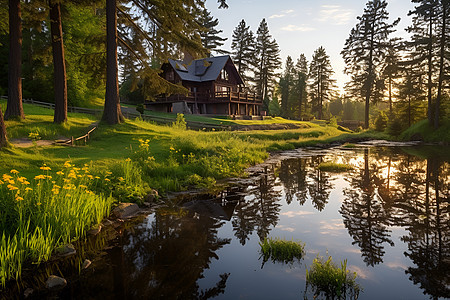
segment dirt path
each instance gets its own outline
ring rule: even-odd
[[[36,146],[50,146],[54,144],[56,142],[52,140],[39,140],[34,143],[33,142],[33,141],[27,138],[21,138],[19,139],[14,139],[10,141],[10,143],[19,148],[24,148],[33,147],[36,143]]]

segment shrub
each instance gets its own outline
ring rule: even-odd
[[[388,123],[388,118],[386,114],[382,111],[381,110],[375,120],[375,130],[381,132],[382,132],[385,130]]]
[[[388,126],[387,130],[388,134],[394,137],[398,137],[402,133],[403,127],[402,122],[399,117],[396,116],[392,118],[388,124]]]
[[[336,266],[332,261],[332,257],[330,255],[326,260],[318,255],[314,260],[309,270],[306,268],[306,284],[305,295],[309,285],[311,286],[314,292],[314,299],[323,294],[325,295],[326,299],[346,299],[347,295],[351,299],[357,299],[361,288],[355,281],[357,276],[356,272],[350,273],[347,269],[347,261],[345,260],[341,263],[341,267]]]
[[[185,118],[184,119],[184,114],[180,113],[177,113],[177,117],[175,122],[174,122],[172,126],[179,129],[184,130],[187,128],[187,124]]]

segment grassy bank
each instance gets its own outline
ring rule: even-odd
[[[216,186],[216,181],[228,177],[243,176],[245,168],[263,161],[268,157],[268,151],[292,149],[296,147],[364,137],[367,133],[356,135],[343,132],[334,127],[329,127],[321,123],[297,122],[302,128],[281,131],[215,132],[194,131],[172,126],[162,126],[136,119],[112,127],[101,123],[86,146],[56,146],[20,148],[11,146],[0,151],[0,172],[2,176],[0,199],[1,212],[0,220],[3,231],[0,236],[0,280],[2,284],[9,279],[19,277],[23,263],[46,261],[58,246],[83,237],[87,229],[108,214],[113,201],[133,202],[143,202],[152,188],[161,193],[197,188],[212,188]],[[61,125],[52,125],[53,111],[24,104],[26,121],[6,121],[9,138],[27,138],[31,132],[43,139],[52,139],[81,135],[85,133],[89,125],[98,120],[88,115],[69,113],[69,123]]]

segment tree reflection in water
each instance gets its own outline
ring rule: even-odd
[[[274,172],[267,172],[257,179],[254,186],[250,186],[247,190],[248,196],[246,196],[244,201],[240,201],[235,208],[235,212],[232,220],[232,224],[235,235],[239,240],[243,246],[255,230],[261,240],[268,236],[272,226],[275,227],[279,219],[279,213],[281,205],[279,201],[281,198],[281,191],[275,188],[281,184],[275,182]]]
[[[408,251],[404,254],[411,259],[415,265],[414,267],[409,267],[405,272],[415,284],[419,284],[426,294],[436,297],[441,297],[450,298],[450,288],[449,284],[450,280],[450,235],[449,186],[450,182],[449,177],[449,164],[441,162],[434,158],[429,158],[426,164],[426,175],[417,172],[415,182],[421,183],[421,193],[416,197],[410,197],[405,200],[406,215],[409,225],[406,227],[410,234],[401,238],[408,246]]]
[[[375,163],[369,169],[369,149],[364,149],[364,164],[361,169],[350,173],[349,177],[350,187],[343,190],[345,197],[340,210],[346,228],[354,240],[353,244],[357,244],[360,247],[362,255],[366,264],[371,266],[383,262],[382,258],[385,253],[383,243],[387,243],[394,247],[394,242],[390,239],[390,231],[388,228],[388,220],[389,216],[383,206],[383,201],[378,192],[378,187],[382,186],[385,181],[378,177],[378,169]]]
[[[215,287],[205,290],[200,290],[196,280],[202,278],[203,271],[208,268],[213,258],[219,259],[215,252],[230,242],[230,239],[222,239],[217,237],[218,230],[225,222],[208,216],[187,212],[181,209],[165,209],[157,212],[152,220],[136,228],[136,232],[122,237],[124,241],[123,247],[116,247],[112,249],[114,281],[114,286],[122,290],[124,298],[167,299],[204,299],[211,298],[223,293],[229,273],[222,274]]]

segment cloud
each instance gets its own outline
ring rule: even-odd
[[[294,232],[295,230],[295,228],[283,225],[279,225],[278,227],[277,225],[277,228],[282,230],[283,231]]]
[[[269,16],[269,19],[277,18],[281,18],[287,16],[287,15],[292,13],[295,11],[291,9],[289,10],[285,10],[280,13],[282,14],[276,14]]]
[[[320,10],[319,13],[318,21],[322,22],[326,22],[333,25],[341,25],[348,24],[352,19],[355,12],[351,9],[342,8],[341,6],[337,5],[322,5]]]
[[[295,25],[291,24],[286,26],[285,26],[281,28],[281,30],[286,31],[292,31],[290,32],[297,31],[303,32],[312,31],[316,29],[314,28],[302,25],[300,26]]]
[[[315,213],[314,212],[302,211],[288,211],[286,212],[280,213],[280,215],[287,216],[289,218],[291,218],[297,216],[311,215]]]

